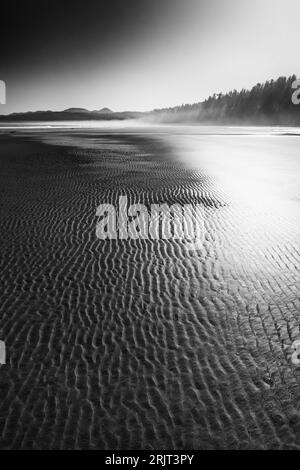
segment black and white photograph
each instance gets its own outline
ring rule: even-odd
[[[153,468],[201,465],[200,451],[300,451],[300,0],[0,0],[0,451],[13,451],[94,451],[106,467]]]

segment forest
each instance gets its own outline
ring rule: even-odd
[[[251,90],[242,89],[241,91],[233,90],[226,94],[220,93],[211,96],[203,102],[192,104],[187,104],[175,107],[155,110],[152,114],[155,120],[162,122],[198,122],[212,124],[242,124],[265,125],[300,125],[300,105],[293,103],[292,96],[300,93],[292,87],[297,79],[295,75],[287,77],[281,77],[276,80],[270,80],[263,83],[257,83]]]

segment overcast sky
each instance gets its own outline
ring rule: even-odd
[[[0,59],[0,79],[5,80],[7,85],[7,105],[0,107],[0,113],[42,109],[58,110],[70,107],[84,107],[92,110],[107,106],[114,110],[143,110],[201,101],[212,93],[251,86],[259,82],[282,75],[300,74],[299,56],[300,52],[300,0],[84,0],[80,1],[50,0],[1,0]]]

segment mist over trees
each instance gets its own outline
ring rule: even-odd
[[[293,104],[292,100],[292,96],[295,91],[292,87],[293,82],[297,79],[295,75],[288,77],[281,77],[276,80],[271,80],[264,83],[259,83],[250,90],[243,89],[240,91],[234,90],[225,94],[220,93],[211,96],[203,102],[171,108],[156,110],[152,113],[153,118],[161,122],[195,122],[213,124],[222,124],[287,125],[300,125],[300,105]]]
[[[300,104],[293,104],[292,97],[294,93],[300,98],[300,87],[298,93],[292,85],[298,79],[293,75],[288,78],[284,77],[257,84],[250,90],[243,89],[239,91],[235,90],[225,94],[221,93],[215,94],[204,101],[192,104],[187,104],[171,108],[159,109],[149,112],[112,112],[109,108],[104,108],[99,111],[91,111],[79,108],[72,108],[62,111],[42,111],[15,113],[8,115],[0,116],[0,122],[47,121],[120,120],[141,119],[147,122],[164,123],[186,123],[236,125],[269,125],[296,126],[300,125]]]

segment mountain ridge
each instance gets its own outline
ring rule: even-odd
[[[250,89],[234,90],[224,94],[220,93],[213,95],[201,102],[168,108],[156,109],[146,112],[125,111],[121,112],[115,112],[106,107],[91,111],[84,108],[69,108],[62,111],[34,111],[8,114],[0,116],[0,122],[31,121],[54,121],[91,120],[121,120],[142,118],[151,122],[160,123],[194,123],[205,124],[258,125],[300,125],[300,105],[296,106],[293,102],[292,97],[295,92],[294,83],[297,79],[295,74],[288,77],[280,77],[276,80],[270,80],[263,83],[258,83]],[[300,95],[300,90],[296,93]]]

